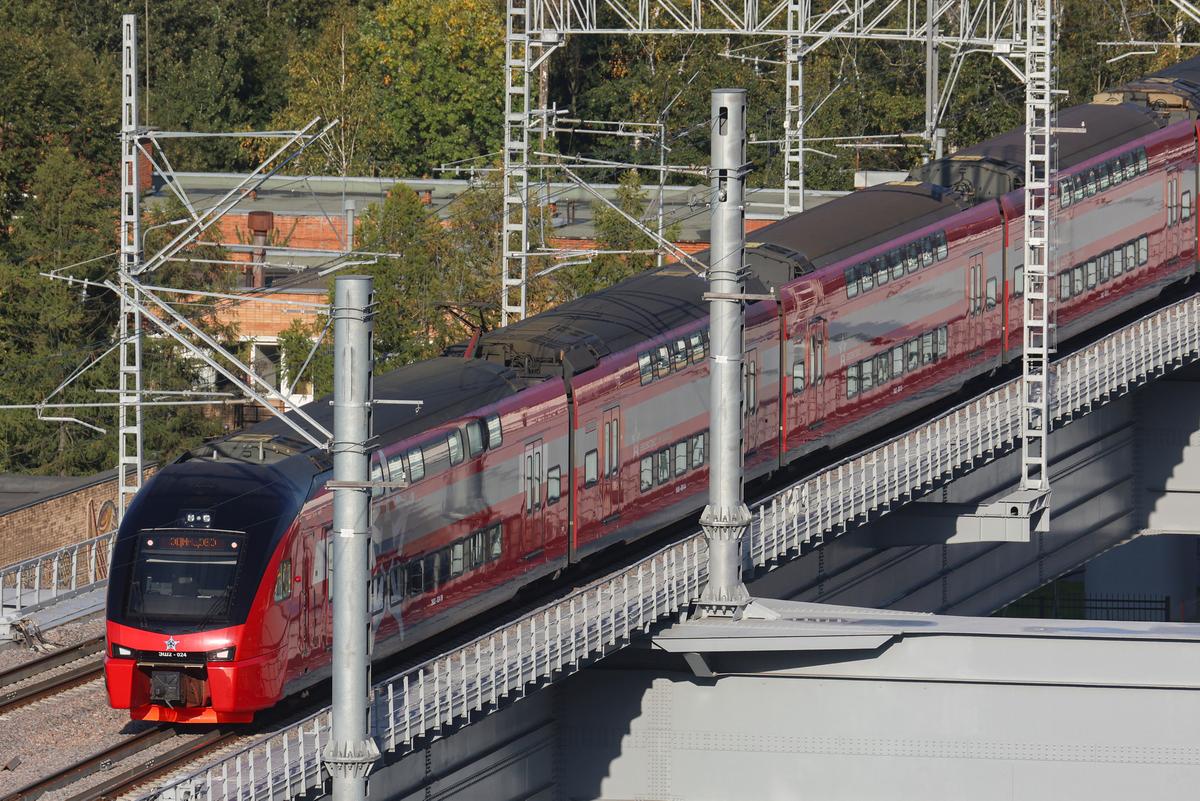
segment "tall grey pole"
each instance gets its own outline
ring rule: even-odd
[[[710,354],[710,436],[709,501],[700,519],[709,549],[709,577],[697,607],[702,616],[738,618],[750,598],[741,578],[741,541],[751,516],[743,500],[743,442],[744,240],[745,124],[746,92],[742,89],[717,89],[712,92],[711,190],[712,194],[711,246],[709,262]]]
[[[334,321],[335,371],[333,451],[334,455],[333,548],[333,615],[332,735],[323,757],[333,780],[334,801],[365,801],[367,776],[380,753],[368,731],[369,535],[369,502],[367,442],[371,435],[372,327],[368,316],[372,301],[373,279],[368,276],[344,276],[336,278],[333,311]]]

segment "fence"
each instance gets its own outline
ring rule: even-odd
[[[33,607],[44,604],[70,593],[81,591],[107,579],[111,547],[116,532],[110,532],[87,540],[64,547],[0,569],[0,615],[19,613]]]
[[[629,567],[505,625],[476,640],[375,686],[372,708],[373,731],[382,748],[402,753],[417,748],[423,739],[485,714],[538,684],[553,681],[625,644],[631,637],[695,602],[708,572],[703,535],[697,533]],[[1014,449],[1019,432],[1020,383],[1017,379],[964,404],[931,421],[779,492],[756,505],[745,548],[747,561],[758,567],[781,561],[878,514],[883,514]],[[1170,369],[1194,360],[1200,347],[1200,298],[1193,297],[1160,310],[1055,363],[1051,417],[1062,425]],[[329,710],[324,710],[167,786],[174,798],[203,787],[207,801],[292,798],[324,780],[318,754],[329,733]]]

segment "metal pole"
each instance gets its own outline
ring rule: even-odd
[[[372,301],[373,279],[368,276],[341,276],[335,280],[334,325],[335,365],[333,458],[335,481],[364,484],[356,488],[336,488],[333,503],[333,612],[332,735],[323,757],[333,781],[334,801],[365,801],[366,778],[380,751],[368,731],[369,676],[368,651],[369,615],[369,505],[367,441],[371,438],[372,330],[368,311]]]
[[[123,289],[128,287],[132,276],[140,270],[142,262],[140,223],[140,159],[138,151],[138,55],[136,16],[126,13],[122,18],[121,167],[120,188],[120,264],[118,280]],[[123,291],[120,298],[119,325],[118,493],[117,514],[119,522],[132,498],[141,487],[144,470],[142,392],[142,365],[141,314],[127,302],[127,292]]]
[[[710,433],[709,502],[700,519],[709,549],[709,578],[697,606],[701,616],[738,618],[750,597],[741,579],[741,541],[751,517],[743,499],[743,419],[744,278],[744,240],[745,126],[746,92],[742,89],[717,89],[712,92],[712,125],[711,164],[712,214],[709,277],[710,337]]]
[[[937,127],[939,112],[939,56],[936,39],[937,28],[935,24],[936,12],[936,0],[926,0],[926,7],[926,82],[925,135],[929,145],[930,159],[942,159],[942,136],[945,132]]]
[[[805,0],[788,0],[788,34],[785,44],[786,75],[785,98],[784,181],[783,215],[786,216],[804,211],[804,119],[803,64],[805,56],[804,40],[799,32],[806,27],[807,19]]]

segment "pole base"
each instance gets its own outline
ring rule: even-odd
[[[699,617],[739,620],[742,612],[750,602],[750,596],[741,578],[742,568],[742,540],[746,529],[753,518],[744,503],[733,507],[719,507],[708,506],[701,515],[700,522],[706,537],[709,553],[709,578],[695,607]]]
[[[334,779],[366,779],[381,754],[372,737],[356,742],[342,741],[329,743],[323,752],[322,759],[326,768]]]

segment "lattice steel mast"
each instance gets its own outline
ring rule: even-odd
[[[1050,358],[1049,313],[1050,295],[1048,275],[1051,243],[1051,215],[1053,77],[1051,59],[1052,43],[1052,0],[1027,0],[1027,34],[1025,111],[1026,115],[1025,141],[1026,155],[1024,227],[1024,260],[1025,276],[1023,341],[1024,353],[1021,433],[1022,441],[1022,489],[1044,491],[1049,489],[1047,450],[1049,428]]]
[[[139,120],[137,69],[138,59],[136,15],[127,14],[122,17],[121,163],[120,258],[118,281],[121,286],[119,320],[118,496],[117,513],[119,522],[132,498],[141,486],[144,469],[142,390],[142,323],[140,311],[128,301],[132,276],[140,272],[142,259],[140,223],[140,176],[138,150]]]

